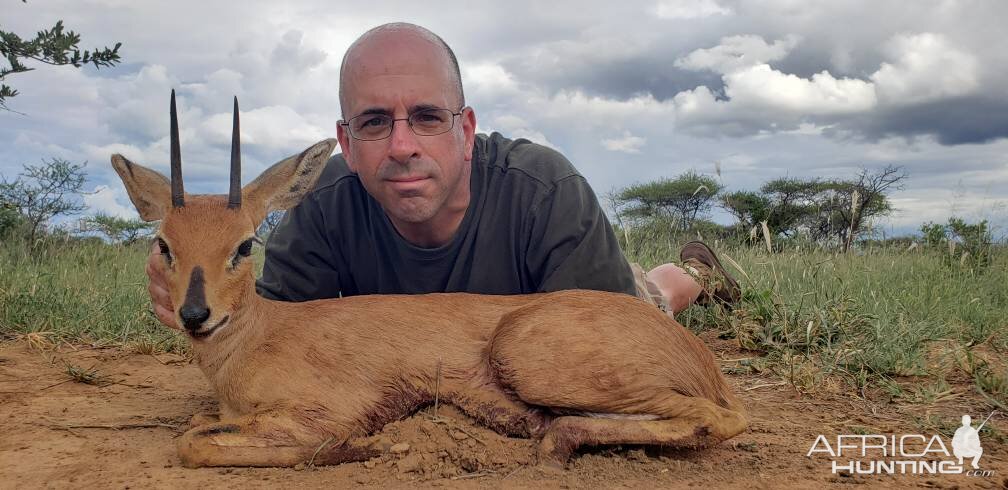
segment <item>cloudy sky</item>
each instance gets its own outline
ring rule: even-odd
[[[168,93],[178,91],[183,159],[187,191],[225,193],[232,94],[240,97],[246,182],[270,164],[334,133],[340,115],[337,91],[339,65],[345,48],[366,29],[392,20],[418,23],[443,36],[459,56],[468,103],[476,109],[479,131],[527,138],[559,149],[579,168],[600,195],[619,187],[694,170],[718,176],[729,189],[753,189],[775,177],[850,177],[862,166],[904,165],[910,175],[904,189],[891,196],[899,212],[881,226],[889,232],[908,232],[926,220],[943,221],[951,215],[993,221],[1002,235],[1008,225],[1008,58],[1004,37],[1008,3],[991,1],[629,0],[597,2],[437,2],[332,2],[57,0],[6,3],[0,28],[28,37],[59,19],[81,34],[86,48],[123,42],[121,66],[101,70],[46,67],[5,79],[22,93],[7,104],[18,113],[0,111],[0,174],[12,178],[23,165],[51,157],[88,162],[89,211],[136,216],[108,161],[114,151],[168,173]]]

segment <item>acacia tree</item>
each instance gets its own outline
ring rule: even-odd
[[[666,178],[646,183],[633,185],[623,189],[616,194],[615,201],[621,209],[617,211],[621,217],[631,219],[648,219],[659,217],[671,220],[681,229],[686,230],[700,217],[706,216],[715,203],[715,197],[724,186],[712,177],[699,174],[691,170],[672,179]]]
[[[889,165],[881,169],[874,170],[862,168],[854,181],[837,179],[818,182],[811,197],[815,212],[808,224],[811,237],[815,240],[835,242],[846,252],[855,239],[863,232],[865,227],[873,218],[888,215],[893,209],[887,195],[890,191],[901,189],[908,174],[899,166]]]
[[[771,203],[765,218],[769,229],[775,234],[779,233],[785,236],[795,236],[801,227],[806,225],[815,209],[815,202],[814,197],[818,191],[820,183],[818,179],[803,180],[795,178],[786,177],[772,180],[766,183],[761,187],[760,191]]]
[[[43,160],[41,165],[25,165],[22,173],[12,181],[2,178],[0,182],[0,202],[6,207],[16,210],[26,222],[30,243],[34,244],[39,231],[53,217],[61,215],[75,215],[84,210],[85,206],[72,197],[80,194],[86,177],[84,171],[86,163],[74,164],[60,158],[54,158],[48,161]]]
[[[747,229],[755,226],[762,221],[768,220],[770,213],[772,204],[769,198],[762,194],[751,191],[737,191],[729,193],[722,194],[719,199],[720,206],[734,216],[737,220],[740,228]]]
[[[96,68],[112,66],[120,61],[119,50],[122,44],[118,42],[111,48],[107,47],[84,50],[79,49],[80,35],[71,30],[64,31],[63,21],[59,20],[51,29],[38,31],[34,39],[23,39],[14,33],[0,29],[0,56],[5,58],[9,66],[0,66],[0,82],[4,82],[9,75],[30,71],[34,69],[22,63],[23,60],[33,60],[44,64],[58,66],[69,65],[77,68],[89,64]],[[15,97],[19,92],[5,83],[0,83],[0,108],[7,110],[6,100]]]
[[[865,223],[878,216],[888,215],[893,209],[887,195],[890,191],[903,189],[905,180],[908,175],[903,166],[889,165],[874,171],[867,168],[861,169],[850,193],[845,195],[851,204],[839,212],[840,217],[850,225],[845,233],[844,252],[848,250],[851,243],[862,230]]]
[[[81,224],[82,231],[91,231],[100,233],[105,235],[113,242],[125,245],[129,245],[149,236],[155,224],[146,222],[138,219],[128,219],[99,213],[84,219]]]

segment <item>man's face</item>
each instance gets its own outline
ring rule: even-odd
[[[374,141],[363,141],[352,138],[344,125],[338,127],[338,137],[349,167],[358,175],[367,191],[380,203],[394,223],[442,225],[453,220],[439,219],[465,209],[468,204],[470,165],[475,129],[475,116],[471,108],[466,108],[454,121],[452,130],[436,136],[420,136],[414,133],[405,120],[395,121],[390,138]],[[450,73],[445,53],[425,38],[399,33],[368,40],[348,56],[344,89],[344,115],[347,120],[364,113],[382,113],[403,120],[417,110],[434,107],[459,112],[460,100]]]

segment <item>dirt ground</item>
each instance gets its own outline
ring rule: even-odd
[[[370,461],[332,467],[187,469],[180,465],[173,440],[185,430],[193,413],[215,411],[216,404],[199,369],[180,356],[131,354],[120,350],[71,347],[40,351],[22,342],[0,343],[0,488],[202,488],[314,487],[577,488],[818,488],[830,486],[961,488],[1008,488],[1008,449],[1004,443],[1008,417],[997,413],[989,423],[1002,434],[998,439],[984,433],[981,469],[993,472],[985,476],[943,475],[834,476],[828,456],[805,456],[819,433],[835,441],[838,434],[933,434],[910,420],[940,420],[954,424],[964,412],[977,419],[983,405],[964,381],[938,403],[909,406],[873,404],[855,396],[823,393],[801,394],[775,379],[749,375],[728,376],[750,411],[749,431],[715,448],[699,451],[633,447],[595,448],[580,452],[563,471],[541,469],[534,464],[534,444],[527,440],[505,438],[471,423],[450,406],[440,406],[435,417],[431,408],[389,425],[370,439],[386,453]],[[730,343],[707,336],[703,337],[727,367],[746,354],[736,351]],[[67,364],[84,369],[74,380],[68,373]]]

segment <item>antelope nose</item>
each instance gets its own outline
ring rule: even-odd
[[[188,330],[194,331],[199,329],[202,325],[210,316],[210,311],[208,307],[189,305],[183,305],[179,313],[185,327]]]

